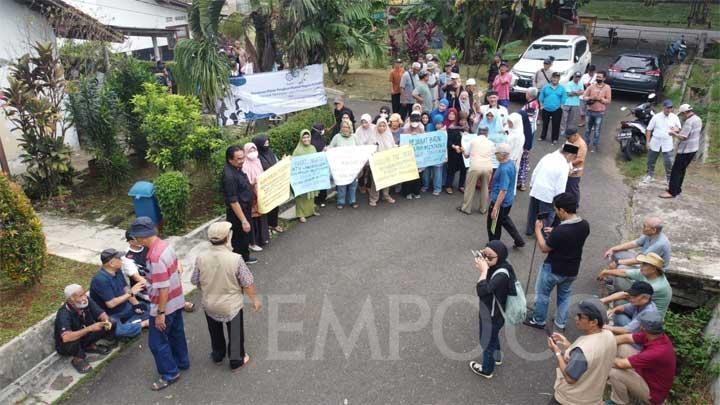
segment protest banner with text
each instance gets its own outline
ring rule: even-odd
[[[414,151],[417,167],[422,168],[439,165],[447,161],[447,131],[434,131],[421,134],[412,135],[410,134],[401,134],[400,139],[400,145],[408,144],[412,146]]]
[[[291,178],[290,180],[293,191],[296,196],[304,194],[309,192],[328,189],[331,187],[330,180],[330,167],[328,161],[326,152],[320,152],[292,157],[291,166]]]
[[[258,211],[262,214],[267,213],[286,201],[290,198],[291,158],[285,158],[258,176],[257,185],[257,189]]]
[[[348,146],[332,148],[328,149],[326,153],[332,176],[333,182],[337,185],[341,186],[350,184],[355,180],[362,169],[368,161],[368,160],[377,147],[374,145],[367,145],[363,146]]]
[[[414,153],[412,146],[408,144],[398,147],[375,153],[370,159],[370,166],[375,184],[378,190],[407,181],[418,179],[419,175]]]

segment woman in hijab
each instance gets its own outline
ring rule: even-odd
[[[511,147],[511,151],[509,159],[513,162],[516,168],[516,173],[519,173],[520,162],[522,157],[525,140],[525,136],[523,128],[522,116],[517,113],[511,113],[508,118],[508,143]],[[513,186],[513,187],[517,187],[517,175]]]
[[[404,182],[401,184],[401,194],[408,200],[421,198],[421,194],[422,182],[420,178]],[[410,115],[408,125],[405,127],[404,134],[416,135],[424,133],[425,131],[424,127],[421,121],[421,112],[413,111]]]
[[[372,122],[371,116],[368,114],[363,114],[360,119],[361,125],[356,130],[354,135],[357,141],[358,145],[368,145],[371,137],[375,130],[375,126]],[[362,169],[358,177],[359,190],[361,194],[365,194],[369,186],[369,175],[370,169],[368,163]]]
[[[435,131],[435,128],[433,123],[430,118],[430,116],[428,112],[423,112],[421,115],[421,123],[423,124],[425,132],[428,132]]]
[[[379,118],[383,118],[387,121],[389,119],[390,113],[390,108],[387,106],[381,106],[379,110],[379,114],[375,116],[372,123],[376,125]]]
[[[316,196],[317,192],[310,192],[295,197],[296,213],[300,223],[306,223],[306,217],[314,215],[319,215],[315,210],[314,200]],[[312,140],[311,132],[305,129],[300,132],[300,139],[294,151],[292,156],[299,156],[318,152],[312,144],[311,140]]]
[[[462,155],[461,141],[463,132],[467,132],[466,130],[467,124],[463,125],[463,115],[466,122],[468,116],[463,112],[458,113],[454,108],[450,108],[447,120],[453,116],[457,117],[455,122],[449,122],[447,129],[448,138],[447,145],[447,153],[448,157],[447,166],[447,171],[445,181],[445,191],[449,194],[453,194],[453,185],[456,172],[460,172],[458,184],[458,190],[464,193],[467,172]]]
[[[276,164],[278,160],[277,157],[271,149],[268,137],[264,135],[258,135],[251,140],[255,145],[257,149],[260,162],[264,171],[268,170],[271,167]],[[278,221],[279,211],[279,207],[277,207],[267,214],[267,220],[269,228],[272,232],[281,233],[285,230],[280,226]]]
[[[352,183],[345,185],[337,185],[336,188],[337,195],[336,202],[337,209],[343,209],[346,203],[354,208],[358,208],[359,206],[356,201],[356,194],[358,182],[356,178]],[[351,130],[351,122],[343,120],[340,125],[340,132],[335,135],[332,139],[329,146],[330,148],[352,146],[358,146],[357,140]]]
[[[512,265],[507,261],[508,251],[505,245],[499,240],[489,242],[481,252],[481,256],[475,259],[475,266],[479,273],[479,279],[476,285],[476,290],[480,303],[479,318],[480,334],[480,343],[483,348],[483,355],[482,362],[472,361],[468,364],[472,372],[486,378],[492,378],[495,366],[502,364],[502,352],[500,346],[499,333],[505,322],[501,309],[505,307],[509,295],[517,294],[514,287],[516,277]]]
[[[457,120],[458,116],[458,112],[457,109],[453,108],[449,108],[446,115],[445,116],[444,122],[443,122],[445,127],[448,128],[452,125],[454,125]]]
[[[390,117],[388,121],[388,125],[391,132],[393,136],[393,139],[396,145],[399,144],[400,136],[403,132],[402,117],[398,113],[393,113]]]
[[[488,138],[495,146],[504,143],[508,143],[507,136],[504,130],[499,114],[499,111],[495,109],[489,109],[480,124],[481,127],[488,127]],[[500,165],[497,159],[494,154],[491,156],[493,171]]]
[[[472,109],[469,93],[466,91],[462,91],[459,96],[458,100],[459,110],[468,114],[468,117],[473,112]]]
[[[396,147],[392,134],[385,119],[381,117],[378,120],[376,126],[375,131],[371,137],[369,144],[377,146],[377,150],[378,152],[390,149]],[[376,206],[381,194],[383,200],[391,204],[396,202],[390,195],[388,187],[377,191],[371,171],[370,174],[369,206],[375,207]]]
[[[259,175],[263,173],[262,163],[259,158],[259,154],[256,145],[250,142],[244,145],[245,156],[245,161],[242,168],[243,172],[247,175],[249,182],[254,190],[253,195],[252,218],[252,232],[250,232],[250,238],[249,249],[253,251],[263,251],[261,245],[265,245],[269,243],[270,237],[267,219],[267,216],[259,213],[257,202],[257,182]]]
[[[325,127],[323,123],[316,123],[312,126],[311,133],[311,143],[315,148],[317,152],[321,152],[325,151],[326,147],[326,142],[324,137],[325,131]],[[327,190],[320,190],[315,198],[315,203],[321,207],[325,207],[326,203],[327,194]]]

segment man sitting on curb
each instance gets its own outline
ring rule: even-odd
[[[147,305],[137,300],[136,295],[146,286],[144,281],[134,284],[132,288],[129,288],[121,271],[122,263],[122,254],[114,249],[110,248],[101,252],[102,267],[92,279],[90,289],[90,297],[114,319],[118,322],[117,326],[116,335],[120,337],[134,337],[140,334],[141,327],[148,327]]]
[[[640,401],[644,404],[663,404],[672,386],[676,368],[676,357],[672,343],[663,330],[663,320],[657,312],[644,312],[639,318],[641,328],[638,333],[615,336],[618,346],[618,355],[610,372],[608,381],[612,389],[611,399],[606,401],[606,405],[618,405],[631,403],[632,399]],[[643,348],[639,350],[632,345],[639,345]]]
[[[66,301],[57,312],[54,325],[54,334],[55,346],[59,355],[72,356],[71,363],[78,373],[85,374],[92,369],[87,360],[86,353],[95,353],[103,356],[110,352],[109,347],[97,344],[98,340],[105,339],[114,345],[114,328],[107,314],[91,299],[85,293],[84,289],[79,284],[72,284],[65,287],[64,294]]]
[[[650,253],[646,255],[639,254],[636,259],[641,264],[639,269],[632,268],[620,269],[606,269],[601,271],[598,278],[607,282],[609,289],[613,293],[603,299],[607,302],[614,302],[620,300],[626,300],[628,296],[625,290],[631,287],[633,281],[643,281],[649,283],[653,289],[653,300],[662,316],[664,317],[672,298],[672,289],[663,271],[664,265],[663,259],[655,253]],[[608,279],[612,277],[612,282]]]
[[[661,256],[666,270],[671,260],[671,251],[670,242],[663,232],[663,221],[658,217],[648,217],[644,218],[642,234],[638,239],[614,246],[609,249],[605,252],[605,258],[611,260],[609,267],[611,269],[622,267],[630,267],[640,265],[636,258],[637,254],[629,251],[630,249],[640,248],[640,253],[645,254],[653,252]]]
[[[642,281],[636,281],[627,292],[629,303],[617,306],[608,311],[608,317],[613,316],[613,326],[607,325],[604,327],[617,335],[637,332],[640,328],[640,323],[639,318],[642,313],[649,312],[658,312],[656,305],[652,300],[653,294],[653,288],[649,283]],[[605,304],[609,304],[607,297],[601,300]]]

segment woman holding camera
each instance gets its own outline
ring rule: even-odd
[[[499,240],[489,241],[483,250],[475,258],[475,266],[480,275],[476,288],[480,303],[479,318],[480,334],[480,343],[483,348],[483,355],[482,364],[472,360],[469,364],[470,369],[476,374],[489,379],[493,377],[494,367],[502,364],[502,353],[500,348],[499,333],[505,322],[503,314],[508,295],[515,294],[514,282],[516,277],[512,265],[507,261],[508,251],[505,245]]]

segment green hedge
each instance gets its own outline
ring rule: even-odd
[[[44,235],[42,231],[40,221],[36,215],[29,200],[20,187],[8,179],[4,174],[0,173],[0,280],[27,285],[31,285],[39,281],[46,267],[47,254]]]
[[[182,173],[178,171],[168,171],[157,177],[154,183],[156,190],[157,199],[162,213],[164,226],[164,233],[169,234],[176,234],[183,230],[187,219],[187,215],[190,196],[190,186],[188,178]]]
[[[283,124],[273,128],[266,133],[269,138],[271,146],[276,155],[280,158],[285,155],[291,155],[299,140],[299,135],[302,129],[306,129],[310,130],[313,124],[320,122],[324,124],[328,130],[334,123],[334,116],[330,106],[323,106],[299,112],[293,115]]]

